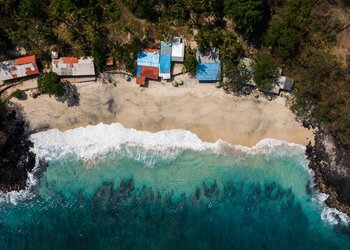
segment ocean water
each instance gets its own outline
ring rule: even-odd
[[[31,136],[38,159],[47,160],[47,169],[36,168],[28,181],[28,188],[20,192],[13,192],[0,195],[0,249],[284,249],[350,249],[349,217],[325,206],[322,201],[327,197],[314,189],[312,172],[308,169],[303,146],[267,139],[250,148],[233,145],[220,141],[216,143],[205,143],[189,131],[175,130],[155,133],[143,132],[125,128],[120,124],[105,125],[101,124],[63,132],[52,130],[38,133]]]

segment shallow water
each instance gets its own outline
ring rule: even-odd
[[[196,136],[184,131],[173,131],[154,134],[125,129],[118,125],[99,125],[63,133],[52,131],[37,134],[32,137],[35,145],[34,151],[42,158],[49,161],[49,165],[26,196],[19,196],[15,202],[1,202],[0,207],[0,249],[68,249],[72,248],[93,249],[290,249],[350,249],[350,238],[344,225],[347,218],[343,218],[343,223],[317,200],[318,192],[309,188],[312,179],[302,147],[275,141],[266,141],[251,149],[220,143],[215,144],[203,143]]]

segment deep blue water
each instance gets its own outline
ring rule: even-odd
[[[76,154],[68,154],[58,158],[52,158],[28,197],[18,200],[16,204],[5,202],[0,203],[0,249],[350,249],[350,237],[345,227],[331,224],[321,218],[323,207],[316,199],[315,191],[308,189],[311,177],[306,167],[307,163],[302,149],[291,146],[280,150],[276,148],[268,153],[246,154],[216,154],[210,151],[183,150],[169,158],[159,155],[155,156],[153,151],[130,146],[107,154],[93,162],[82,161]],[[134,150],[138,154],[130,154]]]

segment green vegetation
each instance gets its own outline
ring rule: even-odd
[[[195,51],[188,48],[186,51],[184,63],[184,67],[187,73],[188,72],[190,75],[194,76],[196,72],[197,66],[197,62],[196,58]]]
[[[17,89],[11,94],[11,96],[20,100],[24,99],[26,94],[25,93],[23,90]]]
[[[248,33],[264,31],[267,25],[267,21],[269,20],[269,12],[268,3],[264,0],[224,0],[224,10],[226,15],[231,17],[235,20],[238,27],[241,30]]]
[[[270,54],[264,53],[259,53],[256,57],[254,62],[252,66],[252,68],[254,72],[254,76],[253,78],[257,86],[262,89],[271,89],[273,86],[273,82],[276,75],[276,71],[277,65],[275,61]]]
[[[64,84],[56,73],[52,72],[48,72],[50,73],[45,73],[42,77],[38,79],[38,90],[43,94],[47,94],[50,96],[54,95],[54,96],[58,97],[62,97],[65,93]]]
[[[300,47],[304,41],[307,34],[307,28],[310,21],[309,19],[310,15],[311,7],[310,0],[291,0],[285,7],[281,12],[281,15],[272,20],[271,24],[266,36],[266,41],[267,45],[271,46],[275,55],[285,60],[289,59],[297,54],[301,48]]]

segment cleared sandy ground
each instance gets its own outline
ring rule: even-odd
[[[213,142],[220,139],[236,144],[251,146],[265,138],[271,138],[284,140],[290,142],[306,145],[308,141],[313,140],[313,131],[304,128],[296,121],[293,114],[286,105],[286,98],[279,97],[273,101],[269,101],[265,98],[256,99],[254,96],[238,97],[226,94],[220,89],[211,84],[199,84],[186,76],[177,76],[184,79],[186,85],[176,88],[172,87],[170,83],[151,82],[149,88],[141,88],[132,81],[128,83],[121,77],[115,79],[116,85],[99,82],[78,83],[77,87],[80,94],[80,106],[68,107],[66,103],[61,103],[47,96],[41,96],[36,99],[30,97],[25,101],[16,101],[17,104],[21,105],[32,130],[39,131],[54,128],[65,130],[102,122],[107,123],[120,122],[126,127],[139,130],[154,131],[169,129],[184,129],[192,131],[205,141]],[[24,84],[21,88],[27,88],[35,85],[35,80]]]

